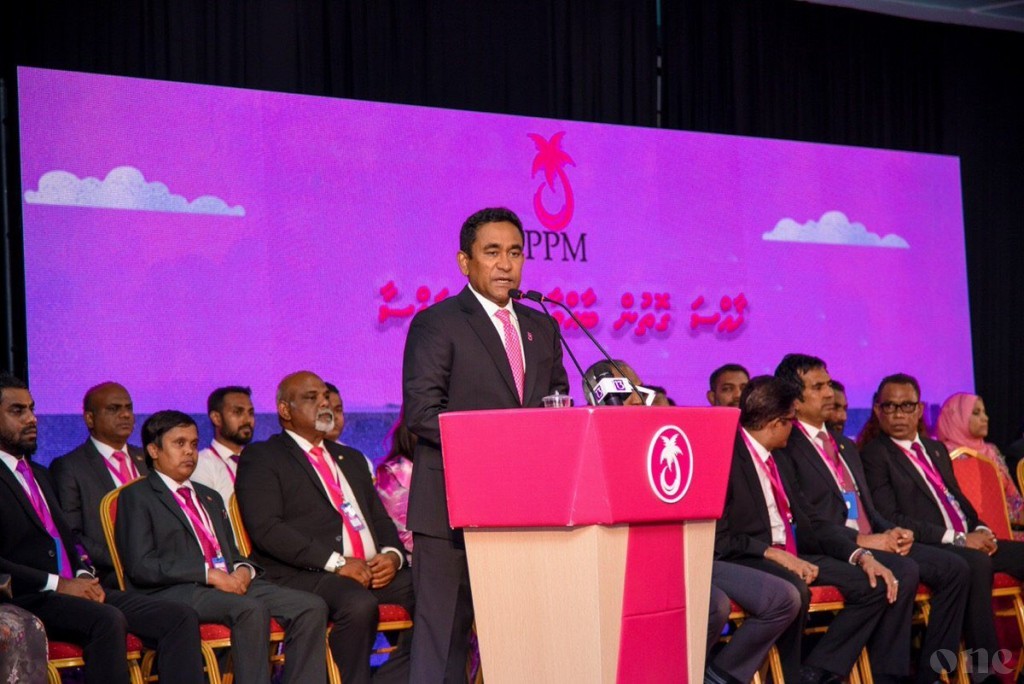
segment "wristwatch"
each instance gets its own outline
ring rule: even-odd
[[[337,559],[332,566],[329,571],[333,573],[337,572],[346,565],[347,561],[344,556],[339,555]]]
[[[966,547],[966,533],[962,532],[958,532],[954,534],[953,545],[957,547]]]
[[[861,548],[855,551],[851,559],[851,563],[855,565],[859,566],[865,558],[873,557],[873,553],[869,550],[864,548]]]

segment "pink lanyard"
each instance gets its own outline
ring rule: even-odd
[[[832,444],[836,458],[834,462],[817,441],[806,429],[799,420],[793,422],[807,438],[829,468],[839,484],[840,488],[845,491],[848,487],[855,491],[857,490],[856,483],[849,484],[847,478],[847,469],[839,454],[838,446],[831,434],[825,429],[826,435]],[[852,482],[852,472],[848,480]]]
[[[182,509],[192,524],[197,535],[203,539],[216,556],[221,556],[221,551],[218,539],[212,531],[212,523],[207,514],[204,507],[199,500],[198,493],[193,489],[192,502],[196,511],[188,503],[185,498],[174,491],[174,495]]]
[[[960,532],[967,530],[966,517],[959,503],[949,491],[940,474],[930,460],[925,449],[921,445],[921,458],[913,450],[908,450],[897,444],[907,457],[923,471],[925,478],[931,486],[939,500],[938,502],[945,510],[955,531]],[[912,446],[918,443],[911,442]]]
[[[218,457],[224,467],[227,471],[232,482],[234,484],[236,480],[236,475],[229,465],[228,467],[227,461],[214,446],[214,442],[211,442],[209,449],[213,452],[213,454]],[[230,456],[227,458],[231,458]]]

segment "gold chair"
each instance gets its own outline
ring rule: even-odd
[[[48,640],[47,684],[62,684],[60,670],[64,669],[81,667],[85,665],[83,648],[79,645],[60,641]],[[143,684],[144,680],[140,666],[141,654],[143,647],[142,642],[132,634],[127,634],[127,655],[130,680],[131,684]]]
[[[996,465],[986,457],[969,448],[961,447],[950,453],[957,483],[979,516],[999,539],[1012,540],[1012,531],[1004,492]],[[1020,581],[1005,573],[994,573],[992,595],[995,606],[994,613],[997,617],[1015,617],[1022,643],[1024,643],[1024,594]],[[1021,649],[1013,675],[1015,679],[1024,667],[1024,648]],[[1009,600],[1009,607],[1000,606],[1004,600]]]
[[[200,623],[200,631],[202,656],[209,684],[230,684],[231,674],[221,676],[216,650],[231,647],[230,628],[219,623]],[[104,536],[111,555],[119,587],[125,590],[124,572],[115,537],[115,526],[118,498],[125,487],[133,486],[135,482],[129,483],[110,492],[101,500],[100,512]],[[156,654],[152,651],[147,651],[142,662],[142,677],[139,681],[152,681],[151,674]]]

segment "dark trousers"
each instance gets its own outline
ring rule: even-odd
[[[315,594],[323,599],[328,608],[328,619],[334,624],[329,641],[332,656],[339,669],[344,684],[366,684],[371,681],[370,656],[376,636],[379,619],[378,606],[383,603],[403,605],[413,616],[415,607],[411,573],[404,567],[387,586],[379,589],[367,589],[354,580],[327,572],[303,571],[281,582],[286,586]],[[375,682],[408,682],[409,676],[411,635],[407,633],[400,634],[396,649],[371,679]]]
[[[910,625],[916,588],[919,580],[917,564],[905,558],[896,557],[887,565],[902,586],[895,603],[888,604],[885,584],[880,579],[872,589],[867,576],[860,567],[829,557],[810,555],[800,557],[820,567],[815,585],[834,585],[843,593],[845,606],[832,621],[827,631],[802,663],[845,677],[852,668],[864,646],[869,646],[873,671],[882,674],[904,677],[909,673],[910,655]],[[801,641],[806,621],[806,611],[810,601],[810,589],[797,575],[768,560],[761,559],[742,559],[735,562],[765,571],[789,581],[801,595],[801,612],[788,629],[777,640],[786,681],[799,681]]]
[[[454,539],[440,538],[414,532],[413,580],[417,598],[417,609],[415,617],[415,632],[412,643],[412,684],[465,683],[470,634],[474,617],[468,566],[461,531],[453,532]]]
[[[52,592],[40,592],[14,598],[13,603],[33,613],[42,620],[50,639],[80,644],[83,648],[85,664],[84,671],[86,684],[128,684],[129,678],[126,656],[126,638],[127,626],[123,613],[112,605]]]
[[[726,597],[726,618],[728,614],[730,598],[743,608],[748,616],[733,635],[730,641],[716,656],[711,664],[717,669],[742,682],[750,681],[763,662],[769,649],[797,618],[802,608],[800,592],[786,580],[771,574],[731,562],[715,561],[713,565],[712,582],[712,593],[719,589]],[[715,639],[722,630],[719,624]]]
[[[200,684],[205,681],[200,643],[198,614],[192,608],[176,602],[166,601],[140,593],[107,590],[106,602],[120,610],[125,616],[128,631],[140,638],[146,646],[157,650],[156,668],[161,682],[172,684]]]
[[[270,684],[269,651],[269,625],[271,617],[277,619],[285,629],[285,669],[283,681],[290,684],[324,684],[326,680],[326,648],[325,643],[327,608],[319,598],[303,592],[281,587],[261,579],[255,579],[245,595],[232,594],[211,587],[192,584],[175,585],[156,592],[154,596],[170,601],[178,601],[192,607],[202,622],[217,622],[227,624],[231,629],[231,649],[235,678],[240,684]]]
[[[991,598],[993,575],[997,572],[1007,573],[1020,580],[1024,579],[1024,542],[1000,541],[996,553],[992,556],[973,549],[948,545],[929,545],[945,552],[957,555],[967,563],[969,570],[968,596],[963,625],[963,636],[967,648],[975,652],[971,665],[972,678],[980,680],[992,673],[982,671],[984,662],[991,664],[999,647],[995,629]]]

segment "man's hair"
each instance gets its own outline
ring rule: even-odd
[[[711,374],[709,380],[709,386],[710,390],[714,391],[720,377],[726,373],[733,372],[741,372],[746,375],[749,380],[750,375],[747,369],[742,365],[734,363],[728,363],[714,370]]]
[[[919,383],[916,378],[908,374],[902,373],[896,373],[883,378],[879,384],[878,388],[873,397],[873,403],[878,404],[882,391],[887,384],[908,384],[913,387],[917,395],[918,401],[921,401],[921,392]]]
[[[802,394],[795,386],[774,376],[763,375],[750,379],[740,396],[740,425],[748,430],[760,430],[774,420],[790,415],[795,401]]]
[[[151,444],[155,444],[162,449],[162,439],[165,434],[176,427],[187,427],[192,426],[197,427],[196,421],[189,415],[177,410],[162,410],[151,415],[143,424],[141,432],[143,448],[147,450],[146,460],[148,464],[151,460],[149,456],[147,447]]]
[[[460,233],[460,250],[472,258],[472,246],[476,239],[477,233],[480,227],[488,223],[503,222],[512,223],[517,229],[525,243],[525,236],[522,223],[517,215],[509,209],[501,207],[481,209],[467,218],[462,226]]]
[[[802,397],[804,386],[803,375],[812,370],[820,368],[827,371],[827,366],[822,359],[810,355],[795,353],[791,353],[784,356],[774,372],[774,376],[782,381],[793,385],[798,391],[798,397]]]
[[[27,384],[19,378],[7,372],[0,372],[0,403],[3,399],[3,391],[7,389],[22,389],[27,390],[28,388]]]
[[[222,412],[226,395],[235,393],[244,394],[251,399],[252,391],[250,387],[246,386],[226,386],[215,389],[209,396],[207,403],[207,413]]]
[[[338,394],[340,398],[340,392],[337,386],[332,383],[325,381],[326,387],[329,393]]]
[[[846,389],[843,383],[835,379],[831,379],[829,384],[834,391],[839,391],[846,395]]]

